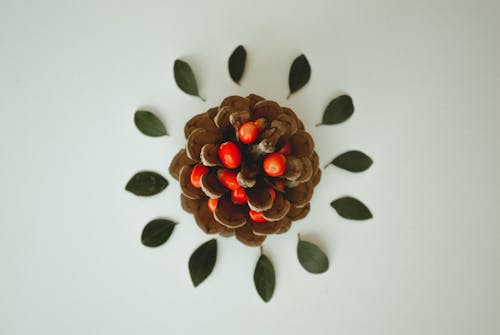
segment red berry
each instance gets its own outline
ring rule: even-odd
[[[277,177],[282,175],[284,174],[286,169],[287,161],[284,155],[280,153],[272,153],[268,155],[267,155],[263,163],[263,167],[266,174],[273,177]]]
[[[209,199],[208,200],[208,206],[209,210],[213,213],[215,210],[218,204],[219,199],[217,198],[211,198]]]
[[[273,201],[274,201],[276,197],[276,193],[274,189],[271,187],[270,186],[267,190],[269,193]]]
[[[248,197],[245,191],[242,187],[239,187],[231,192],[231,197],[233,202],[237,204],[243,205],[244,203],[245,205],[248,200]]]
[[[201,177],[209,171],[209,167],[204,166],[201,162],[193,167],[190,177],[191,184],[196,188],[200,188],[200,181]]]
[[[292,150],[291,145],[290,143],[286,143],[280,150],[279,152],[285,154],[283,155],[287,155],[290,154]]]
[[[224,166],[230,169],[234,169],[240,166],[242,155],[240,150],[236,144],[232,142],[228,141],[220,145],[218,151],[218,155],[220,160]]]
[[[241,187],[238,183],[237,178],[237,174],[236,172],[224,169],[219,169],[217,173],[218,175],[219,180],[223,186],[224,185],[227,188],[231,190],[235,190]]]
[[[262,223],[267,221],[264,217],[262,213],[262,212],[255,211],[253,210],[249,210],[249,215],[251,219],[255,222]]]
[[[255,123],[251,121],[243,124],[239,129],[238,133],[240,141],[245,144],[249,144],[255,141],[258,135],[259,131]]]

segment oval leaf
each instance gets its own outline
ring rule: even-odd
[[[192,282],[195,287],[196,287],[208,277],[211,273],[214,267],[216,262],[217,252],[217,242],[215,239],[211,239],[203,244],[194,251],[189,260],[189,269]]]
[[[266,302],[270,300],[273,294],[275,287],[275,274],[273,265],[267,256],[261,255],[256,265],[254,273],[254,283],[257,291],[260,297]]]
[[[352,197],[346,196],[333,201],[329,204],[336,210],[338,214],[344,218],[354,220],[365,220],[369,219],[373,217],[370,211],[363,203],[356,199]]]
[[[230,57],[228,63],[229,72],[231,77],[234,82],[238,84],[243,74],[245,68],[246,58],[247,54],[245,48],[240,44],[233,52]]]
[[[165,243],[169,238],[176,224],[175,222],[165,219],[156,219],[149,222],[144,228],[142,232],[141,239],[143,245],[150,247],[157,247]]]
[[[143,172],[136,173],[129,181],[126,186],[126,190],[136,195],[141,196],[151,196],[159,193],[168,186],[168,181],[162,176],[157,173],[150,171],[141,171]]]
[[[348,151],[338,156],[330,163],[340,168],[353,172],[361,172],[367,170],[371,166],[373,162],[371,158],[362,152],[355,150],[351,150],[353,151]]]
[[[345,121],[350,118],[354,111],[354,107],[353,102],[351,97],[347,95],[342,95],[330,101],[323,114],[322,123],[319,124],[330,125],[337,124]]]
[[[206,100],[199,95],[197,83],[193,72],[191,68],[187,62],[177,59],[174,63],[174,77],[177,85],[181,90],[190,95],[196,96],[200,97],[204,102]]]
[[[288,77],[288,85],[290,88],[290,93],[287,98],[288,99],[292,94],[296,92],[300,89],[305,86],[311,77],[311,67],[305,55],[300,55],[299,57],[295,58],[290,69],[290,74]]]
[[[305,241],[299,240],[297,248],[297,253],[300,264],[302,265],[304,269],[311,273],[322,273],[328,270],[329,265],[329,261],[327,257],[319,247],[312,243]]]
[[[136,111],[134,117],[134,121],[137,128],[144,134],[148,136],[156,137],[168,135],[166,129],[162,122],[156,115],[149,111]]]

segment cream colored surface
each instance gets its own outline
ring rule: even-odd
[[[0,175],[2,179],[0,197],[0,334],[278,334],[498,334],[500,301],[500,151],[500,4],[494,1],[199,1],[38,1],[0,1]],[[367,173],[351,174],[329,166],[313,198],[311,214],[286,235],[268,239],[264,245],[277,270],[277,286],[272,302],[264,304],[253,289],[252,272],[259,253],[232,240],[219,239],[219,256],[213,274],[195,290],[189,280],[187,258],[198,245],[208,239],[180,207],[178,185],[169,177],[171,184],[160,196],[139,199],[124,191],[125,182],[141,168],[167,172],[169,161],[183,144],[182,127],[188,118],[217,104],[225,95],[256,93],[294,108],[313,134],[322,165],[344,150],[359,149],[373,156],[375,163]],[[321,245],[330,257],[331,267],[327,274],[315,276],[302,271],[295,254],[297,232]],[[314,128],[329,100],[344,91],[353,96],[357,111],[349,121],[338,126]],[[144,224],[161,215],[180,221],[169,242],[158,249],[146,249],[138,240]],[[376,218],[364,224],[341,219],[328,204],[341,195],[355,195],[369,206]],[[183,94],[174,84],[171,64],[177,56],[191,63],[207,102]],[[137,107],[152,107],[166,123],[171,137],[156,139],[145,137],[134,128],[133,114]],[[310,84],[287,101],[287,76],[292,59],[305,52],[313,68]],[[240,42],[248,49],[248,65],[240,87],[232,83],[227,72],[227,57]]]

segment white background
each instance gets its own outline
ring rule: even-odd
[[[500,334],[500,222],[499,218],[500,186],[500,3],[496,1],[233,1],[31,1],[0,1],[0,334]],[[158,196],[140,199],[123,190],[128,179],[138,170],[151,169],[166,175],[170,160],[184,142],[182,128],[188,118],[218,104],[227,95],[254,92],[294,108],[313,135],[323,165],[343,151],[357,148],[373,156],[375,163],[367,173],[353,174],[329,166],[313,197],[311,214],[292,228],[289,234],[270,238],[263,244],[277,271],[277,286],[273,299],[265,305],[256,294],[251,276],[259,251],[242,245],[234,239],[219,238],[219,254],[213,274],[195,290],[190,281],[186,263],[192,251],[208,238],[180,208],[179,187],[169,175],[170,186]],[[301,269],[295,254],[297,231],[318,244],[328,253],[332,266],[324,275],[312,275]],[[337,126],[314,128],[329,100],[345,91],[353,97],[357,111],[349,121]],[[167,244],[152,250],[140,245],[142,226],[155,217],[167,217],[180,222]],[[344,221],[328,204],[341,195],[354,195],[370,207],[375,219],[364,223]],[[150,107],[166,122],[170,138],[147,138],[134,128],[133,112],[140,107]],[[179,91],[173,79],[172,64],[179,57],[191,63],[207,103]],[[305,52],[313,68],[310,84],[287,101],[287,78],[292,59]],[[227,57],[239,43],[248,49],[248,62],[241,88],[231,82],[227,70]]]

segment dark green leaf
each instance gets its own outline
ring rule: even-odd
[[[342,95],[330,101],[323,114],[322,123],[318,124],[331,125],[340,123],[345,121],[350,118],[354,111],[354,107],[353,102],[351,97],[347,95]]]
[[[229,72],[231,77],[234,82],[238,84],[243,74],[245,68],[246,58],[247,54],[245,48],[240,44],[233,52],[230,57],[228,63]]]
[[[211,273],[214,267],[216,262],[217,252],[217,242],[215,239],[211,239],[203,244],[194,251],[190,258],[189,263],[189,269],[192,282],[195,287],[205,280]]]
[[[136,195],[141,196],[151,196],[159,193],[168,186],[168,181],[162,176],[157,173],[150,171],[141,171],[143,172],[136,173],[129,181],[126,186],[126,190]]]
[[[193,72],[191,68],[187,62],[177,59],[174,63],[174,76],[176,83],[181,90],[190,95],[196,96],[200,97],[204,102],[206,100],[199,95],[197,83]]]
[[[364,220],[372,218],[372,215],[370,211],[363,203],[356,199],[352,197],[346,196],[333,201],[329,204],[337,211],[339,215],[347,219],[356,220]]]
[[[310,78],[311,74],[311,68],[309,63],[306,57],[302,54],[293,61],[290,71],[289,78],[289,86],[290,92],[287,98],[292,94],[299,90],[301,88],[306,85]]]
[[[176,224],[175,222],[165,219],[156,219],[149,222],[144,228],[142,232],[141,239],[142,243],[146,246],[151,247],[157,247],[165,243],[169,238]]]
[[[300,264],[309,272],[317,274],[318,273],[322,273],[328,270],[329,265],[329,261],[327,257],[319,247],[312,243],[305,241],[299,240],[297,248],[297,253]]]
[[[142,133],[148,136],[157,137],[167,135],[167,132],[165,127],[161,120],[157,116],[151,112],[147,111],[136,111],[134,118],[135,125]]]
[[[351,150],[353,151],[348,151],[338,156],[330,163],[340,168],[353,172],[361,172],[367,170],[371,166],[373,162],[371,158],[362,152],[355,150]]]
[[[256,265],[254,273],[254,283],[257,291],[261,298],[266,302],[270,300],[273,294],[275,286],[275,275],[274,268],[271,262],[267,256],[261,255]]]

